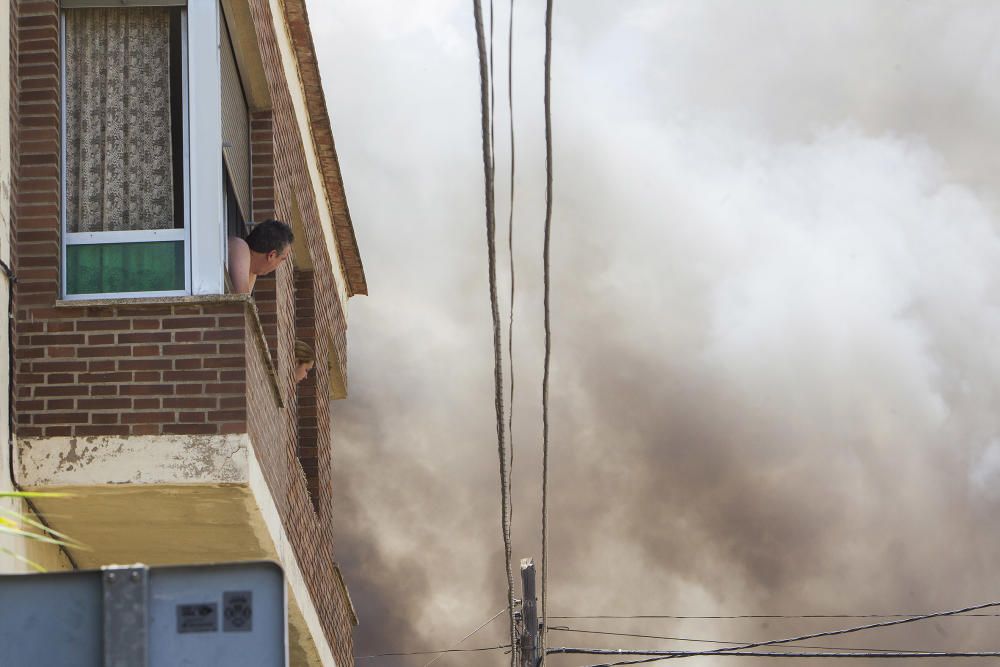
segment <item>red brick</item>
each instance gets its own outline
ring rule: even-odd
[[[212,329],[214,330],[203,331],[202,336],[203,340],[208,341],[227,341],[242,340],[245,335],[243,329]]]
[[[140,396],[163,395],[173,395],[175,386],[166,384],[133,384],[131,385],[125,385],[120,387],[120,394],[124,396]]]
[[[148,320],[136,319],[132,321],[131,328],[137,330],[156,330],[160,329],[160,322],[157,320]]]
[[[122,415],[122,423],[129,424],[145,423],[148,424],[161,424],[172,423],[175,419],[175,413],[171,412],[135,412]]]
[[[35,424],[71,424],[88,423],[90,419],[90,413],[84,412],[76,412],[72,413],[66,412],[46,412],[44,413],[37,413],[32,416],[32,422]]]
[[[169,370],[173,364],[170,359],[158,359],[121,359],[116,362],[120,370]]]
[[[184,370],[182,371],[165,371],[163,374],[163,381],[198,382],[214,382],[218,381],[218,372],[213,370],[209,371],[203,370]]]
[[[217,350],[216,344],[194,343],[189,344],[163,345],[163,354],[167,356],[196,355],[208,355],[215,354]]]
[[[217,404],[217,399],[213,397],[201,397],[187,396],[189,397],[163,398],[163,408],[195,409],[215,409]]]
[[[76,322],[45,322],[45,330],[51,333],[58,333],[66,331],[73,331],[76,327]],[[18,322],[17,328],[23,330],[26,323],[22,323]],[[25,271],[19,271],[22,275]],[[41,322],[36,323],[41,326]]]
[[[77,355],[81,357],[117,357],[128,356],[132,350],[126,346],[94,346],[92,347],[82,347],[77,349]]]
[[[213,383],[206,385],[205,389],[207,393],[216,394],[232,394],[243,393],[245,390],[245,386],[241,383]]]
[[[86,386],[77,384],[66,386],[38,386],[34,387],[34,394],[36,397],[51,396],[87,396],[90,389]]]
[[[244,357],[215,357],[204,359],[203,364],[204,368],[220,368],[243,368],[245,361]]]
[[[185,343],[200,342],[202,339],[202,332],[197,330],[180,330],[173,333],[174,342],[181,343]]]
[[[87,399],[77,399],[78,405],[78,409],[85,410],[101,410],[105,409],[112,410],[127,409],[131,408],[132,399],[124,398],[91,398]]]
[[[244,421],[246,418],[246,412],[243,410],[229,410],[225,411],[215,411],[209,413],[209,420],[214,422],[235,421]]]
[[[93,359],[87,362],[87,370],[90,372],[111,372],[116,370],[116,360],[112,359]]]
[[[170,342],[171,338],[171,334],[164,332],[144,332],[140,333],[118,333],[118,343],[126,344],[139,343],[155,343]]]
[[[203,435],[216,434],[219,428],[214,424],[167,424],[162,427],[165,434],[205,434]]]
[[[246,406],[246,400],[245,396],[234,396],[230,397],[221,397],[219,400],[219,407],[222,409],[227,409],[242,408]]]
[[[213,317],[185,317],[181,318],[171,318],[163,320],[162,325],[162,329],[201,329],[214,328],[216,325],[216,319]]]
[[[131,382],[133,378],[131,372],[111,372],[107,373],[85,373],[80,375],[79,381],[86,384],[107,383],[114,383]]]

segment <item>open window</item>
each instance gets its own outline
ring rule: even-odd
[[[132,294],[157,295],[185,294],[190,292],[190,223],[188,211],[187,32],[185,8],[175,6],[71,7],[62,13],[63,205],[63,292],[67,298]]]
[[[224,293],[225,238],[230,227],[235,231],[249,219],[250,196],[248,107],[219,0],[59,0],[62,9],[60,37],[62,133],[62,293],[65,300]]]
[[[248,224],[252,214],[249,105],[238,67],[232,37],[225,19],[220,21],[223,156],[223,181],[225,189],[226,229],[227,236],[246,237]]]

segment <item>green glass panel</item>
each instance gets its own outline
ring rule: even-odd
[[[185,286],[184,241],[158,241],[150,242],[103,244],[67,245],[67,291],[69,295],[183,290]]]

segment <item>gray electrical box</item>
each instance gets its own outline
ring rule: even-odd
[[[0,667],[207,667],[287,667],[287,603],[283,573],[279,565],[269,562],[245,562],[232,564],[150,567],[140,565],[107,567],[100,570],[42,574],[0,575]]]

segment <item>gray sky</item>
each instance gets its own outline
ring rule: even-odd
[[[554,226],[550,614],[920,613],[1000,598],[993,581],[1000,552],[1000,382],[1000,179],[999,4],[990,1],[860,0],[832,2],[667,0],[556,2],[553,87],[556,191]],[[486,270],[477,62],[470,1],[462,0],[332,0],[309,7],[340,157],[371,294],[350,303],[350,398],[336,410],[338,555],[361,618],[357,654],[445,648],[501,609],[505,597],[492,397],[492,354]],[[514,558],[539,554],[541,312],[540,269],[544,185],[541,101],[543,2],[516,1],[514,96],[518,159],[516,218]],[[738,641],[764,639],[843,625],[837,621],[553,621],[579,628]],[[946,619],[907,629],[825,641],[826,646],[996,650],[996,619]],[[506,248],[507,140],[505,45],[508,2],[497,2],[498,245]],[[550,645],[697,647],[697,645],[550,632]],[[442,657],[435,665],[503,665],[503,655]],[[481,647],[504,640],[499,620],[466,643]],[[358,664],[421,667],[427,659],[386,658]]]

